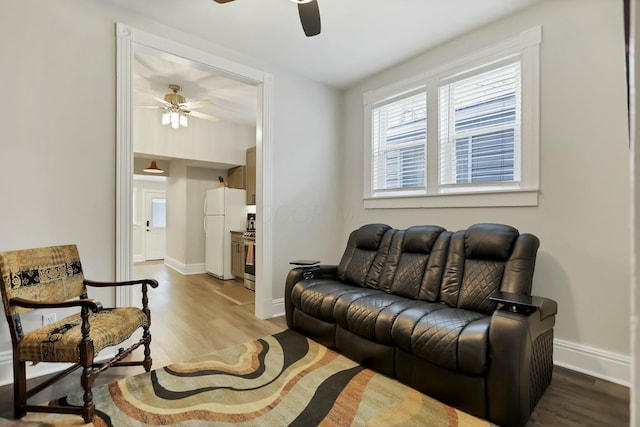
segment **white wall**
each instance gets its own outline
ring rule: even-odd
[[[494,222],[511,224],[522,231],[536,234],[541,241],[533,288],[534,294],[550,297],[558,302],[555,355],[555,362],[623,383],[629,383],[629,329],[629,161],[626,112],[622,2],[606,0],[556,0],[541,4],[469,34],[368,79],[347,91],[344,98],[343,191],[343,241],[352,229],[369,222],[384,222],[399,228],[417,224],[437,224],[452,230],[462,229],[476,222]],[[544,27],[541,54],[541,187],[538,207],[521,208],[486,208],[367,210],[363,209],[363,93],[412,76],[515,35],[536,25]]]
[[[166,253],[165,262],[177,262],[182,264],[186,264],[186,248],[187,242],[185,230],[187,218],[186,200],[187,190],[187,162],[183,160],[170,160],[171,170],[171,174],[168,179],[167,184],[167,213]]]
[[[160,123],[161,110],[134,108],[133,113],[133,146],[134,152],[167,157],[198,160],[236,165],[244,164],[246,159],[246,149],[256,145],[256,133],[255,126],[247,126],[224,121],[212,122],[192,117],[187,128],[172,129]]]
[[[285,278],[291,266],[289,262],[298,259],[317,259],[326,264],[337,263],[343,250],[341,219],[338,214],[340,190],[342,186],[338,145],[334,142],[339,139],[341,106],[338,98],[321,85],[307,85],[305,91],[298,90],[305,82],[294,78],[276,82],[275,111],[289,110],[288,115],[276,115],[274,141],[280,142],[274,146],[273,159],[273,175],[274,179],[273,210],[273,294],[274,298],[283,298]]]
[[[260,69],[274,75],[274,152],[288,156],[274,159],[273,187],[277,196],[272,209],[277,212],[286,195],[304,188],[313,188],[313,194],[305,193],[298,198],[297,203],[336,206],[338,195],[331,191],[338,186],[337,117],[340,95],[337,91],[296,76],[271,64],[257,62],[238,53],[104,4],[98,0],[60,0],[53,2],[34,0],[7,0],[0,7],[0,79],[4,82],[3,95],[12,102],[0,103],[0,115],[4,123],[0,154],[3,163],[0,169],[0,207],[0,250],[5,250],[73,242],[78,244],[87,276],[97,280],[109,280],[115,278],[115,209],[116,145],[115,22],[122,22],[144,31]],[[275,240],[273,249],[274,274],[265,280],[273,282],[273,298],[281,299],[288,262],[300,249],[314,246],[319,254],[338,246],[331,237],[340,233],[337,221],[331,217],[319,218],[305,227],[280,221],[273,226]],[[0,383],[11,382],[11,345],[7,326],[3,321],[0,325]],[[316,170],[330,172],[321,180],[307,173],[291,174],[291,166],[308,160],[305,154],[321,153],[314,161]],[[114,304],[114,293],[93,293],[107,306]],[[291,229],[299,231],[292,242],[284,243],[281,236],[295,236]],[[38,374],[40,367],[36,367],[30,375]],[[285,245],[286,252],[278,251]]]

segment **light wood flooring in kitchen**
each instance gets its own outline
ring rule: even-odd
[[[283,317],[267,320],[259,320],[253,315],[254,304],[238,305],[216,294],[215,290],[227,286],[238,286],[239,282],[218,280],[206,274],[184,276],[158,262],[136,264],[134,269],[136,277],[154,277],[161,285],[149,293],[149,302],[152,314],[152,353],[154,368],[191,358],[253,339],[278,332],[287,327]],[[625,387],[565,369],[556,366],[552,382],[532,415],[527,427],[550,426],[629,426],[629,389]],[[43,401],[79,390],[79,377],[73,374],[48,391],[41,393],[32,401]],[[144,371],[139,367],[129,368],[113,368],[100,375],[96,384],[102,384]],[[0,416],[10,418],[12,413],[12,385],[0,387]]]

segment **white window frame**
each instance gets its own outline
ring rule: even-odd
[[[539,159],[540,47],[542,40],[542,27],[538,26],[527,30],[503,42],[417,76],[376,90],[367,92],[363,95],[364,113],[364,209],[381,208],[476,207],[537,206],[539,191]],[[440,184],[439,110],[438,99],[439,86],[462,75],[472,75],[483,71],[495,64],[518,60],[521,65],[521,156],[521,175],[519,183],[491,183],[450,186]],[[373,160],[372,143],[372,110],[378,105],[403,93],[412,92],[423,86],[427,94],[427,142],[426,163],[427,187],[419,189],[377,192],[373,191],[372,164]]]

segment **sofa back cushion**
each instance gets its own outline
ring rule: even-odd
[[[435,286],[435,296],[434,301],[437,296],[444,259],[440,260],[440,268],[435,267],[432,258],[434,247],[440,257],[442,253],[441,246],[447,243],[447,237],[441,238],[443,233],[448,234],[442,227],[425,225],[427,226],[415,226],[402,231],[397,231],[394,235],[386,262],[382,270],[379,289],[395,294],[415,299],[419,299],[424,282],[429,286]]]
[[[500,291],[505,291],[530,294],[536,252],[540,242],[533,235],[522,235],[513,227],[497,224],[476,224],[463,231],[455,232],[451,239],[440,296],[441,300],[451,306],[489,314],[495,309],[496,303],[490,301],[490,297],[495,295]]]
[[[377,288],[380,274],[387,257],[393,236],[396,230],[385,224],[369,224],[361,227],[350,234],[345,251],[338,266],[338,277],[342,281],[357,285]]]

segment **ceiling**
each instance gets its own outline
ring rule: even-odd
[[[134,103],[135,107],[163,106],[156,98],[163,99],[165,94],[171,93],[168,84],[177,84],[182,88],[179,93],[185,97],[187,102],[206,100],[211,101],[212,105],[205,107],[195,108],[194,110],[225,120],[240,124],[255,126],[257,106],[257,87],[240,82],[200,64],[189,61],[176,61],[169,55],[165,54],[161,55],[140,51],[136,51],[134,55]],[[163,110],[159,109],[158,118]],[[197,117],[190,120],[202,120]]]
[[[339,89],[344,89],[371,75],[472,30],[524,8],[546,0],[318,0],[322,23],[322,32],[318,36],[306,38],[301,27],[296,4],[289,0],[238,0],[225,4],[218,4],[211,0],[103,0],[136,14],[193,35],[225,48],[273,65],[279,66],[311,79]],[[202,112],[242,123],[255,123],[255,88],[215,74],[209,69],[198,69],[162,58],[139,54],[136,59],[136,87],[150,92],[161,98],[169,91],[166,85],[173,83],[181,85],[187,101],[209,99],[217,106]],[[141,97],[135,101],[141,104],[149,104],[153,99]]]

